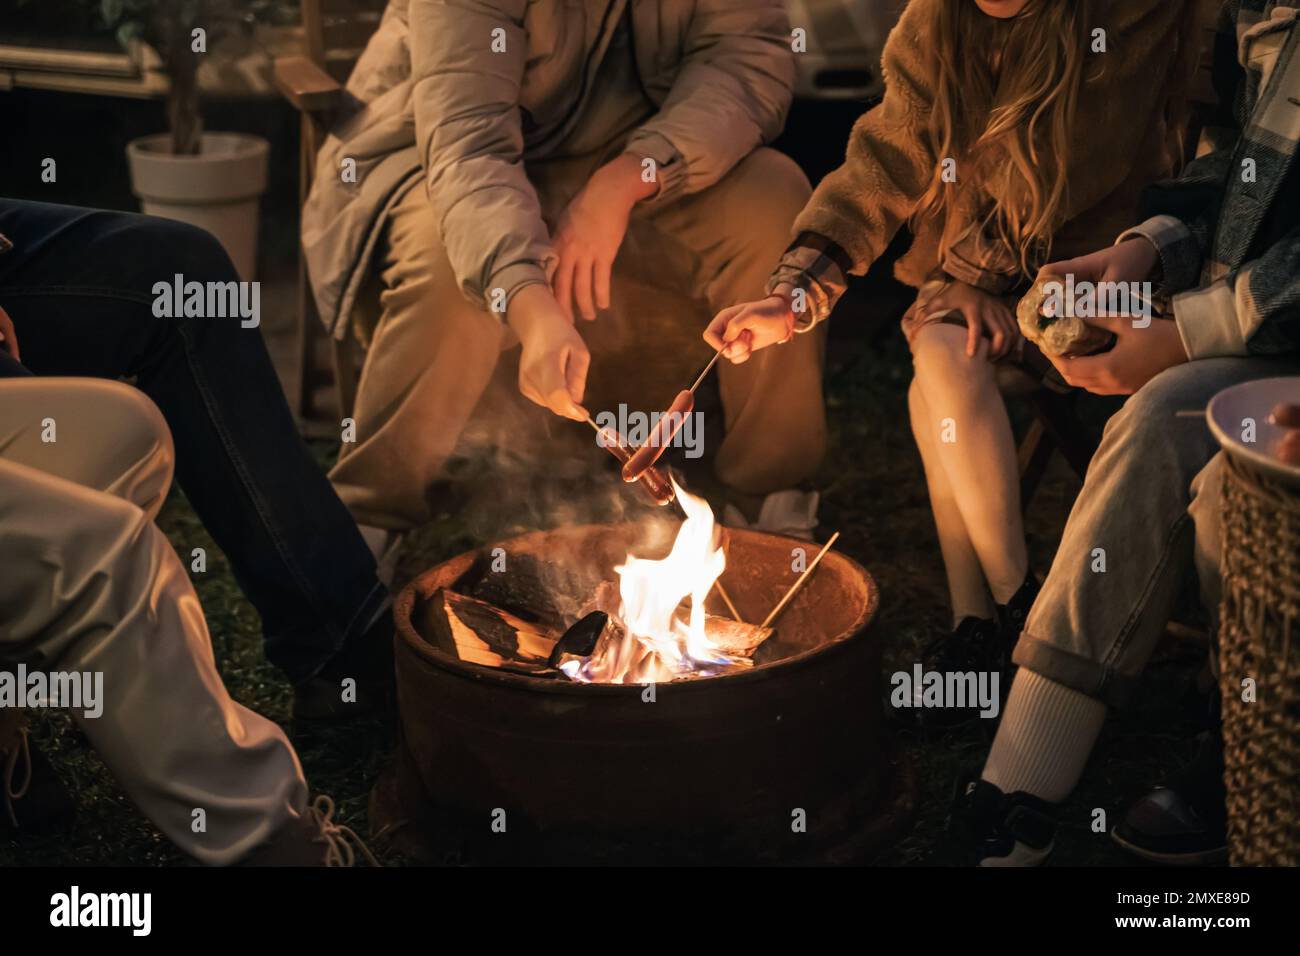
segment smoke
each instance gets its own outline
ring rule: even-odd
[[[429,503],[436,520],[409,539],[398,577],[399,584],[462,551],[484,549],[532,531],[600,524],[624,526],[617,545],[611,543],[609,552],[564,555],[541,568],[542,585],[552,593],[557,610],[571,623],[590,602],[598,582],[615,578],[612,568],[630,552],[654,556],[667,551],[682,519],[677,505],[656,506],[638,484],[622,481],[619,460],[597,442],[597,434],[589,425],[562,419],[522,398],[505,375],[499,375],[485,394],[444,470],[445,478],[429,491]]]

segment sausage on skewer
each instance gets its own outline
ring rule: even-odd
[[[623,466],[622,473],[623,479],[628,482],[636,481],[655,464],[681,428],[694,406],[694,393],[690,390],[683,390],[677,395],[668,411],[656,422],[645,443],[633,453],[631,457]]]
[[[650,467],[640,477],[640,485],[657,506],[666,506],[675,500],[675,493],[670,481],[659,468]],[[625,439],[620,433],[613,429],[596,425],[593,420],[593,425],[602,439],[601,442],[625,467],[633,455]]]

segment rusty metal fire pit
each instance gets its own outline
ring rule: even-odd
[[[522,674],[460,661],[430,640],[424,623],[428,603],[441,588],[457,588],[482,569],[488,553],[470,552],[436,566],[407,586],[396,601],[396,664],[402,737],[397,758],[372,795],[372,828],[390,833],[400,849],[418,860],[488,862],[834,862],[860,858],[894,834],[910,813],[910,784],[881,732],[880,648],[868,630],[879,600],[874,580],[859,564],[832,552],[783,615],[775,635],[758,649],[752,669],[727,675],[652,685],[586,684]],[[499,544],[507,570],[522,561],[541,562],[575,581],[606,579],[644,534],[638,526],[578,526],[528,534]],[[746,620],[759,621],[793,582],[792,551],[807,543],[755,532],[732,530],[723,582]]]

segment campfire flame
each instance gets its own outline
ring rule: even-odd
[[[620,605],[616,616],[623,627],[620,639],[602,639],[590,659],[566,662],[560,668],[575,681],[607,683],[646,683],[666,681],[685,676],[701,676],[739,666],[749,666],[750,660],[725,653],[707,637],[704,602],[727,563],[711,509],[706,501],[686,493],[674,479],[673,486],[686,515],[669,554],[659,561],[628,555],[623,565],[614,568],[620,577]],[[689,596],[689,612],[685,619],[678,609]]]

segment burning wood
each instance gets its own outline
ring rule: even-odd
[[[465,662],[540,676],[564,676],[582,669],[593,658],[605,656],[627,639],[627,628],[614,612],[591,610],[560,635],[542,626],[526,621],[490,603],[442,588],[424,606],[425,632],[433,636],[436,646]],[[774,633],[773,629],[755,626],[706,613],[705,630],[707,641],[726,656],[735,658],[734,667],[746,667],[758,647]],[[617,586],[607,581],[598,592],[605,601]],[[720,672],[714,666],[709,673]]]
[[[521,619],[489,603],[442,588],[425,604],[426,632],[434,637],[437,646],[461,660],[471,663],[534,674],[549,670],[548,660],[557,643],[558,635]]]
[[[773,635],[774,628],[754,625],[728,618],[706,614],[705,624],[706,636],[711,643],[728,654],[741,657],[751,658],[761,644]]]
[[[602,581],[532,555],[511,556],[509,573],[493,573],[486,559],[478,561],[449,589],[441,589],[425,604],[426,632],[433,635],[443,650],[464,661],[541,676],[564,676],[577,682],[644,683],[713,676],[753,667],[753,654],[773,633],[773,629],[706,613],[704,603],[727,564],[720,532],[707,503],[684,492],[674,481],[675,494],[686,515],[667,557],[652,560],[630,555],[615,569],[619,581]]]
[[[569,628],[555,645],[548,660],[549,666],[557,668],[568,657],[588,657],[594,652],[604,631],[609,625],[610,616],[606,612],[597,610],[585,615]]]
[[[615,570],[619,576],[617,601],[609,584],[600,586],[593,595],[593,607],[611,615],[592,654],[584,660],[571,658],[560,662],[560,669],[575,681],[609,683],[641,683],[717,675],[753,666],[752,653],[773,632],[705,614],[704,602],[727,564],[718,530],[707,502],[686,493],[674,480],[675,495],[686,516],[667,557],[655,561],[630,555]],[[688,601],[688,612],[683,616],[680,609]]]
[[[602,582],[601,575],[588,571],[582,571],[562,563],[563,556],[556,556],[561,560],[544,560],[534,555],[523,553],[508,555],[508,572],[493,566],[497,559],[487,548],[453,586],[455,591],[503,609],[537,629],[553,633],[556,638],[585,611],[579,610],[586,596],[595,593]]]

